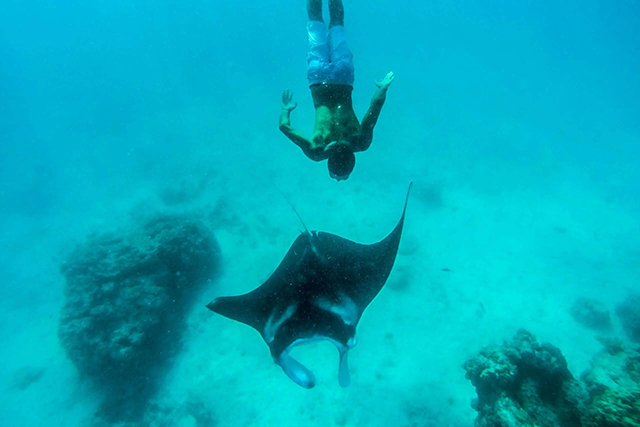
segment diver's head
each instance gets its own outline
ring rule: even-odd
[[[355,156],[347,143],[343,143],[339,141],[332,150],[328,158],[328,169],[331,177],[339,181],[347,179],[353,170],[355,165]]]

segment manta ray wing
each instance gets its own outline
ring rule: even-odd
[[[237,296],[217,298],[206,306],[211,310],[228,318],[247,324],[262,333],[266,322],[278,298],[283,298],[290,299],[294,291],[288,284],[296,281],[298,269],[304,268],[305,260],[310,252],[310,243],[308,234],[301,234],[294,242],[275,271],[261,286],[246,294]]]

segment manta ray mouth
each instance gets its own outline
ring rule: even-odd
[[[356,343],[355,337],[351,338],[346,346],[329,337],[323,336],[296,340],[283,351],[278,357],[274,358],[274,362],[280,366],[288,377],[297,384],[304,388],[309,389],[314,387],[316,383],[315,375],[306,367],[289,355],[292,349],[297,346],[322,341],[328,341],[334,344],[338,350],[340,355],[338,378],[340,386],[344,388],[350,386],[350,376],[348,364],[348,352]]]

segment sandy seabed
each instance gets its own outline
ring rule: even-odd
[[[310,164],[296,152],[290,165],[283,169],[268,166],[243,177],[221,169],[200,198],[179,208],[201,214],[216,205],[226,213],[214,230],[222,251],[222,271],[203,294],[189,318],[183,349],[154,401],[152,419],[176,426],[279,426],[470,426],[476,414],[469,405],[475,394],[460,365],[486,345],[499,344],[523,327],[563,350],[573,375],[580,375],[600,346],[593,333],[574,322],[568,310],[577,297],[595,298],[612,309],[638,283],[639,267],[632,261],[640,236],[640,221],[626,205],[609,200],[604,189],[592,186],[579,173],[565,168],[543,182],[508,167],[478,166],[432,162],[428,174],[414,164],[397,174],[385,170],[385,150],[374,157],[362,156],[351,180],[339,184],[326,177],[324,165]],[[7,255],[0,264],[6,277],[2,301],[0,426],[81,426],[92,414],[101,398],[80,379],[57,341],[57,321],[64,283],[58,269],[65,253],[90,232],[117,228],[119,221],[129,221],[140,210],[165,209],[156,195],[163,184],[146,182],[125,196],[90,205],[82,218],[55,212],[42,219],[11,215],[3,220]],[[207,311],[204,305],[216,296],[244,293],[260,285],[276,267],[302,227],[279,191],[289,196],[309,228],[333,233],[361,243],[372,243],[384,238],[398,221],[408,181],[415,180],[398,257],[386,286],[365,312],[358,327],[358,344],[350,353],[352,385],[344,390],[337,383],[338,354],[329,342],[295,348],[294,355],[317,374],[318,383],[313,390],[302,389],[289,380],[271,360],[267,346],[253,329]]]

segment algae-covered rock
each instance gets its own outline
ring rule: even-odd
[[[66,280],[65,301],[59,325],[59,335],[62,345],[80,373],[105,389],[107,397],[101,407],[101,415],[108,419],[129,420],[139,416],[166,366],[179,347],[185,319],[195,297],[213,273],[218,262],[219,252],[215,238],[202,223],[183,216],[158,216],[140,226],[127,231],[93,236],[75,250],[61,267],[61,271]]]
[[[480,354],[463,364],[467,377],[477,389],[478,398],[473,406],[479,413],[474,424],[479,427],[640,427],[640,352],[623,340],[612,338],[598,338],[604,347],[593,359],[589,368],[581,377],[581,382],[575,380],[567,368],[566,362],[559,349],[549,344],[539,344],[531,334],[521,330],[512,340],[501,346],[494,346],[483,349]]]
[[[620,340],[607,340],[603,342],[604,348],[592,361],[589,369],[582,375],[582,379],[586,386],[589,396],[588,409],[583,419],[583,427],[640,427],[640,353]]]
[[[559,349],[549,344],[539,344],[531,333],[520,329],[513,339],[501,346],[494,346],[483,349],[479,355],[467,361],[464,365],[466,376],[476,388],[478,398],[473,406],[479,413],[475,425],[479,427],[543,426],[552,427],[580,427],[584,400],[586,396],[580,383],[574,379],[567,366],[566,361]]]

